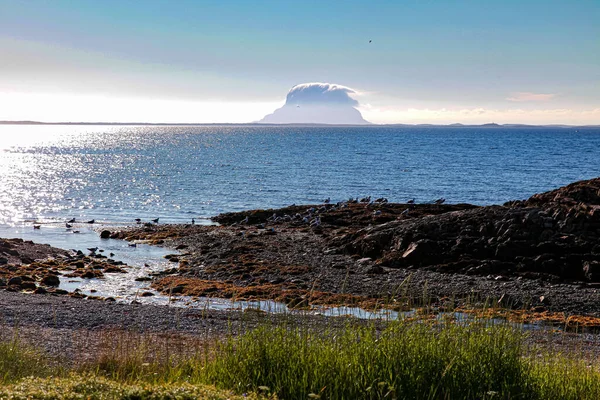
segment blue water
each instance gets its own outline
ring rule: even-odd
[[[552,189],[577,180],[600,176],[600,129],[524,129],[353,127],[244,127],[226,126],[172,127],[48,126],[24,126],[0,125],[0,225],[6,227],[26,224],[33,220],[44,222],[61,221],[73,217],[113,223],[130,223],[135,218],[149,219],[160,217],[162,222],[182,222],[215,215],[222,212],[319,202],[328,197],[334,201],[369,195],[400,202],[415,198],[420,203],[443,197],[450,203],[464,202],[485,205],[526,198],[535,193]]]

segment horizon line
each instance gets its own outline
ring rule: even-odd
[[[171,123],[167,122],[66,122],[49,122],[24,120],[16,121],[6,120],[8,121],[0,121],[0,125],[89,125],[112,126],[225,126],[311,126],[368,127],[391,127],[395,126],[410,127],[485,127],[489,128],[498,127],[546,127],[579,128],[600,128],[600,124],[576,125],[555,123],[553,124],[533,124],[511,123],[498,124],[493,122],[478,124],[466,124],[460,123],[438,124],[426,123],[410,124],[402,123],[380,124],[373,123],[363,124],[337,124],[315,123],[295,123],[281,124],[254,122],[240,123],[229,123],[225,122],[215,123],[181,123],[175,122]]]

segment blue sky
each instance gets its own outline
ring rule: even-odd
[[[351,1],[114,1],[0,1],[0,119],[197,122],[246,122],[257,120],[282,103],[289,88],[304,82],[331,82],[354,88],[363,116],[377,123],[401,123],[504,122],[600,124],[600,1]]]

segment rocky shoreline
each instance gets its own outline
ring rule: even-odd
[[[153,288],[170,296],[215,297],[243,300],[269,299],[279,301],[297,309],[319,306],[351,305],[369,309],[386,308],[402,310],[425,305],[442,310],[468,306],[486,301],[517,310],[526,310],[539,317],[561,313],[567,320],[572,314],[600,318],[600,178],[577,182],[556,190],[536,195],[525,201],[513,201],[500,206],[481,207],[465,204],[393,204],[384,199],[353,199],[344,202],[222,214],[214,218],[216,226],[149,224],[102,232],[102,236],[165,246],[181,251],[168,257],[175,267],[148,277]],[[30,291],[48,295],[57,294],[55,276],[101,277],[104,272],[120,272],[120,264],[99,253],[77,254],[16,239],[0,239],[0,287],[12,291]]]
[[[426,303],[440,308],[461,306],[474,301],[493,300],[509,308],[600,317],[600,178],[575,183],[553,191],[536,195],[525,201],[513,201],[501,206],[480,207],[464,204],[391,204],[384,199],[342,202],[223,214],[213,218],[220,226],[170,225],[150,225],[112,232],[111,237],[144,242],[180,249],[184,254],[171,258],[179,267],[153,279],[153,287],[167,294],[245,299],[269,299],[281,301],[295,308],[323,305],[349,304],[367,308],[381,307],[403,309]]]

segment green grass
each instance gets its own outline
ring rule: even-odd
[[[243,396],[238,396],[224,390],[219,390],[213,387],[205,385],[191,385],[186,383],[154,385],[143,382],[133,383],[125,383],[96,376],[74,375],[57,378],[25,378],[15,384],[0,386],[0,399],[23,400],[110,400],[116,399],[129,400],[194,400],[198,399],[211,400],[226,400],[257,399],[257,395]]]
[[[48,376],[52,373],[57,371],[56,367],[52,368],[49,362],[40,352],[33,348],[22,344],[19,340],[16,334],[10,341],[0,341],[0,383],[4,383],[13,382],[22,378],[34,375],[42,377]]]
[[[521,336],[507,327],[487,327],[481,323],[466,327],[447,325],[442,329],[422,323],[398,323],[378,332],[372,327],[356,327],[316,334],[301,328],[264,327],[238,339],[231,339],[219,348],[217,357],[206,366],[206,378],[221,387],[233,388],[239,391],[265,386],[283,398],[304,399],[318,396],[329,399],[386,398],[436,399],[441,398],[489,398],[500,392],[506,397],[515,398],[522,394],[531,392],[527,364],[523,362]]]
[[[42,354],[23,345],[16,339],[0,344],[0,398],[65,399],[208,399],[235,398],[229,391],[242,395],[273,396],[283,399],[533,399],[600,399],[600,373],[589,361],[538,349],[533,351],[524,343],[524,333],[508,325],[492,325],[483,320],[463,325],[450,322],[400,321],[381,325],[349,324],[344,327],[306,328],[291,323],[275,326],[268,323],[243,335],[202,343],[196,348],[174,343],[173,339],[110,333],[106,348],[93,359],[62,369]],[[178,347],[187,351],[173,351]]]

